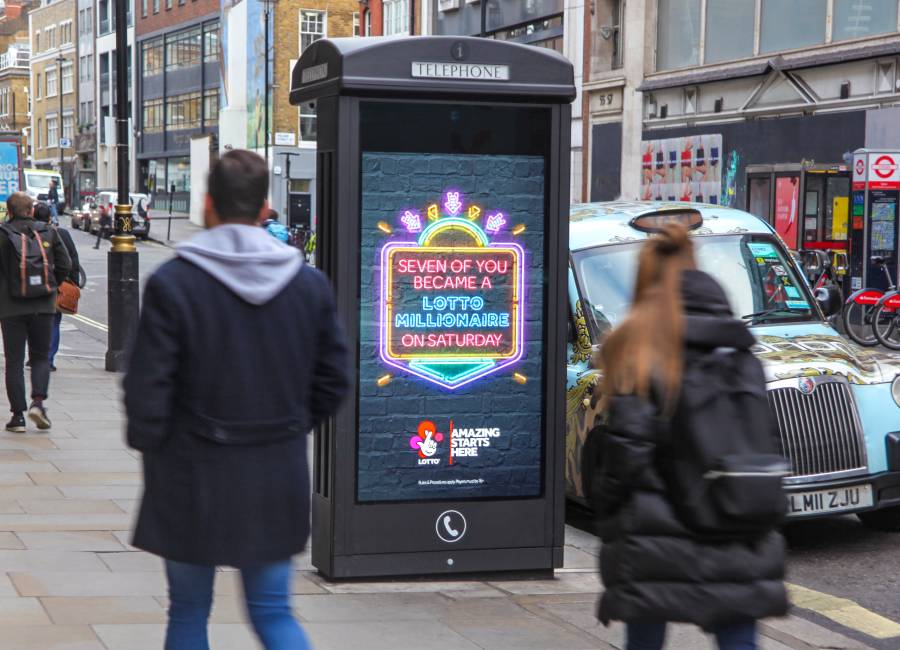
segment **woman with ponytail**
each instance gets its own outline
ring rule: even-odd
[[[783,581],[785,545],[774,525],[746,534],[698,532],[685,512],[671,469],[693,438],[685,431],[703,426],[703,434],[715,438],[740,435],[733,425],[736,417],[768,435],[772,423],[766,407],[719,420],[695,411],[698,392],[722,414],[718,392],[735,392],[727,386],[729,373],[713,372],[722,357],[729,357],[735,383],[743,383],[741,388],[765,400],[765,386],[761,366],[749,351],[755,340],[743,322],[734,318],[722,288],[711,276],[696,269],[692,245],[685,228],[671,223],[649,238],[640,253],[634,299],[628,317],[605,338],[597,362],[604,373],[600,388],[606,417],[601,432],[601,469],[593,485],[592,496],[602,538],[601,571],[605,588],[598,613],[602,621],[620,620],[627,624],[627,650],[660,650],[664,644],[667,621],[693,623],[715,635],[721,650],[754,650],[756,619],[786,614],[787,602]]]

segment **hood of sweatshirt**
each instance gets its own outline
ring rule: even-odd
[[[211,275],[246,302],[255,305],[265,304],[279,294],[296,275],[302,266],[303,261],[300,251],[277,240],[263,228],[240,224],[223,224],[195,235],[175,248],[177,256],[195,265]]]

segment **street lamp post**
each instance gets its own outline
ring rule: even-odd
[[[115,233],[112,237],[112,247],[108,254],[108,307],[109,321],[108,344],[105,366],[107,371],[117,372],[124,369],[126,351],[136,331],[139,312],[139,276],[138,257],[133,230],[132,208],[129,196],[128,59],[127,33],[128,27],[127,13],[129,0],[115,0],[116,33],[116,84],[117,182],[118,198],[115,210]]]
[[[63,188],[66,186],[64,175],[64,156],[62,143],[64,138],[62,137],[63,131],[63,97],[62,74],[62,65],[67,61],[61,53],[55,60],[57,64],[57,92],[59,100],[59,108],[57,122],[57,137],[59,153],[59,173]]]
[[[269,36],[271,13],[271,6],[275,0],[263,0],[264,4],[264,48],[265,52],[264,61],[264,142],[265,160],[268,166],[269,158],[269,100],[270,94],[269,85],[270,55],[270,34]]]

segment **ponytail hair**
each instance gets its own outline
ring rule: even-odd
[[[679,224],[670,223],[662,227],[659,233],[650,237],[643,246],[640,253],[633,303],[626,319],[608,334],[602,345],[599,363],[603,371],[602,394],[607,399],[612,396],[634,394],[645,398],[658,397],[667,411],[673,409],[679,395],[682,376],[684,329],[684,316],[681,295],[681,280],[683,271],[696,268],[693,247],[686,228]]]

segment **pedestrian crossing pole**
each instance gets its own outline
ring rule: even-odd
[[[133,233],[132,207],[129,196],[129,171],[128,48],[127,44],[128,14],[128,0],[115,0],[116,33],[116,72],[117,180],[118,199],[115,208],[114,234],[112,238],[112,247],[108,254],[108,309],[109,321],[108,344],[105,365],[107,371],[118,372],[124,370],[127,350],[136,332],[139,313],[139,275],[138,254]]]

